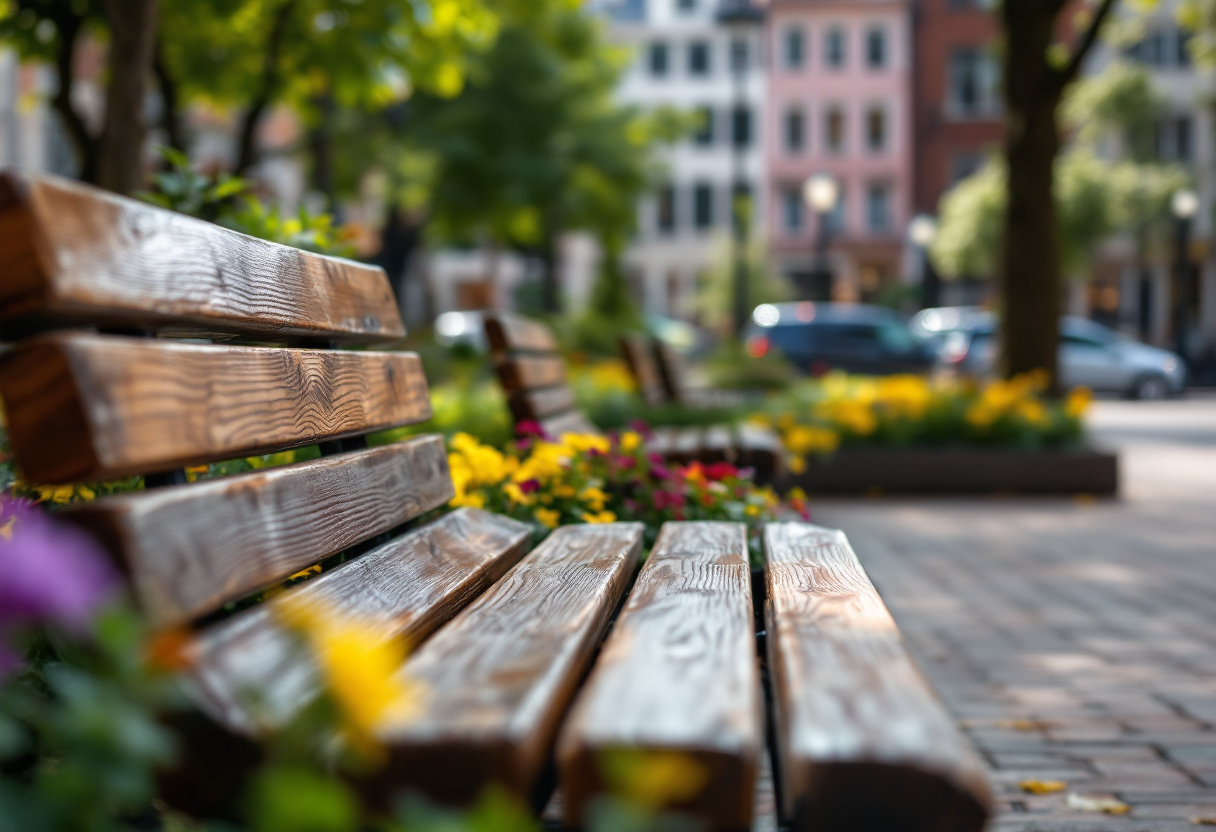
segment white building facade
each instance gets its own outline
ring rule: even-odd
[[[633,49],[633,60],[619,88],[620,101],[647,109],[669,106],[698,115],[700,125],[695,134],[663,152],[668,177],[654,195],[642,201],[636,235],[626,254],[626,265],[639,303],[646,311],[688,320],[696,317],[695,300],[699,283],[711,267],[723,268],[730,235],[736,180],[750,200],[754,238],[761,233],[765,195],[762,128],[765,87],[764,37],[761,22],[729,24],[720,20],[721,0],[612,0],[597,5],[609,17],[613,41]]]

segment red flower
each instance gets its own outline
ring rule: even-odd
[[[516,434],[523,436],[528,436],[545,437],[545,432],[541,424],[534,420],[524,420],[517,423],[516,428]]]
[[[704,492],[701,496],[700,500],[702,504],[708,507],[713,505],[715,500],[713,494],[710,492]]]
[[[715,462],[704,469],[707,477],[712,480],[716,480],[720,481],[729,477],[738,477],[739,473],[739,469],[727,462]]]
[[[540,484],[538,480],[534,479],[530,479],[519,483],[520,491],[526,494],[540,490]]]

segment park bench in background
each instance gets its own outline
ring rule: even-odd
[[[757,482],[772,482],[781,474],[783,450],[779,439],[772,431],[744,422],[739,424],[657,429],[652,443],[657,452],[679,461],[726,462],[755,469]],[[730,401],[723,396],[693,394],[686,385],[683,363],[673,349],[656,338],[634,334],[621,338],[622,353],[646,404],[652,407],[675,405],[687,407],[724,407]],[[727,391],[701,391],[711,393],[723,393]]]
[[[143,474],[147,488],[98,500],[61,513],[94,533],[116,557],[150,620],[181,644],[197,715],[180,718],[185,758],[162,782],[161,796],[178,808],[206,813],[223,810],[259,757],[258,737],[289,720],[320,692],[320,671],[267,605],[229,606],[323,560],[330,568],[278,596],[363,620],[382,635],[419,645],[401,671],[424,684],[418,715],[380,727],[388,764],[360,785],[373,802],[410,787],[443,801],[463,803],[493,781],[540,805],[547,791],[546,771],[559,736],[568,821],[574,822],[604,785],[595,764],[601,753],[626,750],[681,753],[704,768],[707,780],[677,807],[723,830],[749,824],[764,725],[744,526],[730,523],[667,523],[632,592],[629,588],[642,553],[642,526],[630,523],[562,527],[529,554],[529,526],[471,508],[407,526],[453,494],[442,437],[426,436],[369,448],[366,433],[429,418],[429,393],[416,355],[375,349],[401,337],[403,329],[383,271],[258,240],[54,177],[0,174],[0,319],[6,340],[19,339],[0,359],[0,384],[16,459],[29,481],[48,484]],[[979,830],[988,800],[978,762],[914,666],[889,616],[839,532],[783,523],[767,529],[769,657],[779,780],[788,819],[799,829]],[[187,484],[183,467],[316,444],[320,459]],[[542,328],[512,335],[541,356],[552,349]],[[542,361],[525,371],[560,388],[564,370]],[[579,689],[622,598],[626,604],[588,682]],[[569,417],[571,407],[529,415]]]

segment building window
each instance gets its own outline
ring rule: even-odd
[[[790,236],[796,235],[802,231],[804,223],[804,203],[800,187],[795,186],[786,186],[781,189],[781,206],[782,228]]]
[[[866,146],[868,151],[872,153],[880,153],[885,149],[887,141],[887,134],[886,113],[882,107],[873,107],[866,113]]]
[[[738,73],[742,73],[747,70],[749,61],[749,52],[748,43],[745,39],[739,38],[735,38],[731,40],[730,49],[730,64],[732,72]]]
[[[1188,115],[1159,119],[1154,126],[1156,155],[1159,160],[1170,162],[1189,162],[1192,157],[1192,121]]]
[[[887,62],[887,42],[885,29],[876,27],[870,29],[866,35],[866,66],[871,69],[881,69],[885,67]]]
[[[696,109],[697,128],[692,138],[695,146],[708,147],[713,145],[715,136],[715,129],[714,109],[709,106],[701,106]]]
[[[658,232],[662,235],[669,235],[674,233],[677,224],[675,190],[672,185],[665,185],[659,189],[657,197],[657,209],[656,224]]]
[[[839,107],[832,107],[826,112],[824,124],[825,125],[824,146],[829,153],[838,154],[843,153],[845,149],[845,112]]]
[[[677,8],[680,12],[689,13],[695,11],[697,7],[697,0],[677,0]]]
[[[835,233],[843,233],[846,229],[846,193],[843,185],[840,185],[837,201],[835,208],[823,217],[827,229]]]
[[[999,68],[994,56],[985,50],[973,48],[956,49],[950,58],[948,106],[954,115],[965,117],[992,116],[999,112],[1000,105],[998,75]]]
[[[732,112],[732,142],[735,147],[746,148],[752,143],[752,117],[751,110],[747,105],[735,106]]]
[[[693,199],[693,217],[695,229],[704,230],[712,227],[714,223],[714,191],[712,185],[705,183],[699,183],[694,186]]]
[[[667,77],[669,69],[669,54],[668,43],[661,41],[657,41],[650,44],[648,52],[648,63],[650,75],[654,77]]]
[[[846,60],[846,39],[844,30],[839,27],[832,27],[827,32],[825,38],[825,59],[827,66],[836,69],[844,67]]]
[[[688,71],[690,75],[700,77],[708,76],[710,70],[710,48],[708,43],[704,41],[694,41],[688,45]]]
[[[801,108],[793,107],[785,113],[783,133],[786,151],[791,154],[801,153],[805,146],[805,125],[804,114]]]
[[[1143,39],[1125,50],[1125,55],[1132,60],[1164,69],[1173,68],[1181,69],[1189,67],[1191,63],[1189,44],[1192,34],[1184,29],[1172,27],[1162,27],[1147,33]]]
[[[801,27],[790,27],[785,29],[783,35],[782,52],[785,68],[793,70],[801,69],[805,62],[805,48],[804,33]]]
[[[890,185],[876,183],[868,186],[866,196],[866,209],[867,227],[873,232],[885,232],[891,229],[890,202]]]

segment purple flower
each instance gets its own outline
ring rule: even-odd
[[[16,624],[49,623],[77,632],[85,632],[99,608],[118,590],[119,579],[101,548],[82,531],[54,521],[26,501],[0,500],[0,631]],[[0,665],[7,660],[0,654]]]

